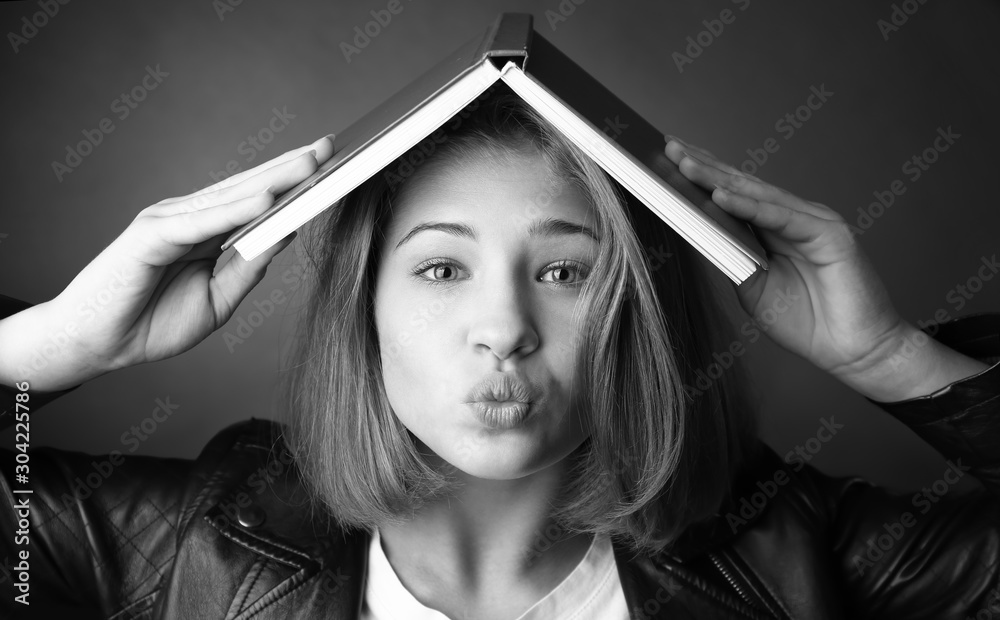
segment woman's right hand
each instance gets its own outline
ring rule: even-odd
[[[292,241],[294,232],[249,263],[236,253],[213,275],[221,251],[219,247],[232,231],[258,216],[273,204],[274,196],[288,190],[312,174],[334,152],[331,140],[327,136],[311,145],[302,147],[191,195],[166,199],[141,211],[126,230],[89,263],[57,297],[0,321],[0,383],[10,385],[27,379],[33,390],[54,391],[69,388],[115,369],[168,358],[192,348],[229,320],[239,304],[254,286],[261,281],[272,258]]]

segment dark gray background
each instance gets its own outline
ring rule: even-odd
[[[973,275],[982,258],[999,252],[995,146],[1000,138],[1000,58],[994,38],[1000,27],[1000,4],[984,1],[909,3],[918,10],[886,40],[877,25],[894,11],[891,2],[631,2],[600,0],[562,4],[567,18],[551,27],[544,12],[560,10],[560,2],[440,2],[402,0],[403,10],[357,55],[346,61],[340,46],[388,2],[244,1],[221,15],[213,1],[142,3],[73,0],[15,52],[7,36],[40,9],[37,1],[0,4],[0,29],[8,40],[0,53],[4,87],[0,152],[5,172],[0,192],[0,292],[36,303],[53,297],[145,207],[204,186],[233,159],[245,168],[343,128],[485,27],[502,10],[534,12],[538,30],[667,134],[676,134],[738,164],[770,137],[781,145],[756,175],[808,198],[830,205],[853,222],[878,191],[900,178],[908,189],[861,237],[900,311],[912,321],[929,318],[942,307],[952,316],[1000,309],[1000,278],[991,281],[959,312],[946,296]],[[224,425],[252,416],[269,417],[281,345],[294,320],[288,302],[231,353],[219,331],[184,356],[103,376],[32,416],[31,443],[90,452],[129,451],[121,435],[150,415],[159,397],[181,406],[134,453],[191,457]],[[764,438],[782,453],[816,435],[825,417],[845,426],[812,462],[831,474],[857,473],[892,487],[915,487],[942,477],[944,460],[903,426],[837,381],[761,338],[747,353],[761,396]],[[60,183],[51,164],[107,116],[116,129]],[[904,161],[931,145],[938,127],[950,127],[962,136],[918,181],[911,181],[900,171]],[[736,17],[682,73],[671,58],[726,8]],[[236,313],[244,317],[275,288],[291,294],[286,277],[299,260],[289,248]],[[141,82],[149,64],[170,74],[124,121],[111,110],[112,101]],[[823,85],[834,94],[791,138],[776,130],[775,121],[806,102],[811,87]],[[268,124],[274,107],[296,116],[249,166],[238,145]]]

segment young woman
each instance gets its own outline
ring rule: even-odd
[[[768,336],[852,387],[906,423],[990,490],[963,496],[935,496],[931,510],[855,479],[831,479],[796,458],[781,459],[760,443],[735,370],[696,390],[695,378],[732,341],[712,283],[719,274],[664,225],[646,226],[635,217],[642,212],[589,159],[513,98],[494,93],[454,120],[444,141],[415,169],[407,154],[343,199],[310,240],[313,284],[289,380],[284,425],[255,419],[220,432],[195,461],[110,456],[99,484],[74,487],[76,473],[91,470],[96,457],[43,449],[32,451],[30,509],[3,509],[2,543],[9,558],[29,548],[31,605],[86,609],[107,618],[728,618],[963,617],[987,608],[997,594],[1000,448],[1000,322],[995,315],[966,318],[935,328],[932,339],[901,318],[841,216],[739,172],[703,151],[672,138],[664,152],[724,209],[758,228],[772,267],[736,289],[740,304],[753,317],[771,316]],[[8,298],[0,322],[0,378],[13,420],[17,401],[37,408],[63,391],[115,369],[178,355],[223,325],[291,237],[250,263],[235,255],[213,275],[220,241],[331,157],[332,143],[326,138],[196,194],[162,201],[146,209],[53,300],[30,308]],[[121,279],[104,312],[68,331],[79,303],[107,287]],[[55,332],[67,336],[45,369],[23,374],[33,353]],[[3,453],[5,485],[18,490],[12,451]],[[18,609],[16,578],[5,585],[1,609]],[[654,266],[646,252],[651,242],[672,258]],[[30,546],[15,542],[21,530],[30,530]]]

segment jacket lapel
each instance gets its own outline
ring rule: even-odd
[[[210,494],[201,505],[210,507],[200,517],[192,520],[185,537],[214,548],[208,551],[181,544],[171,586],[180,586],[186,575],[201,575],[204,582],[169,588],[174,594],[212,588],[206,596],[173,595],[187,600],[217,600],[216,616],[225,608],[227,620],[322,617],[354,620],[359,616],[363,600],[370,536],[367,532],[339,530],[322,508],[314,509],[290,456],[272,439],[242,442],[229,453],[227,467],[234,484],[209,484]],[[636,557],[612,540],[619,577],[632,620],[660,618],[756,618],[772,616],[736,596],[724,568],[710,563],[711,550],[730,541],[735,536],[724,515],[737,508],[732,500],[712,519],[689,529],[668,554]],[[749,468],[734,488],[734,497],[744,496],[752,480]],[[187,609],[181,600],[170,602],[169,610]],[[742,525],[749,526],[761,516],[753,514]],[[218,580],[203,579],[206,574],[224,576]],[[186,618],[201,615],[193,610]]]
[[[195,550],[198,557],[188,560],[201,563],[218,561],[219,565],[212,568],[201,566],[188,574],[234,575],[228,587],[220,587],[216,595],[220,607],[227,609],[225,620],[317,618],[354,619],[360,614],[367,564],[368,533],[361,531],[345,532],[336,528],[324,510],[311,504],[307,493],[287,453],[276,453],[267,448],[267,456],[248,454],[248,461],[257,465],[241,482],[212,505],[194,527],[202,530],[194,537],[215,546],[211,553]],[[235,452],[244,454],[266,449],[261,445],[250,444]],[[198,618],[198,613],[183,616]]]
[[[631,620],[656,620],[660,619],[695,620],[695,616],[690,614],[677,598],[677,593],[682,589],[682,585],[670,575],[653,570],[652,563],[640,562],[629,556],[627,551],[613,541],[614,554],[620,581]]]

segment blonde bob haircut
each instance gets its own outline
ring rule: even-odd
[[[580,356],[585,421],[593,432],[572,454],[568,476],[550,514],[565,531],[603,533],[613,537],[635,553],[656,553],[667,549],[690,526],[716,514],[728,497],[731,483],[756,441],[756,419],[747,406],[740,360],[706,387],[704,380],[716,351],[725,353],[736,340],[734,322],[722,298],[733,293],[719,272],[675,233],[614,182],[592,160],[501,85],[486,93],[428,138],[346,196],[304,236],[309,288],[282,388],[285,438],[316,508],[328,512],[340,528],[372,530],[382,524],[404,520],[426,502],[450,494],[454,480],[421,457],[414,438],[393,413],[384,389],[373,303],[378,262],[393,203],[413,176],[472,154],[517,156],[529,149],[541,154],[554,174],[574,184],[596,209],[600,241],[598,258],[580,292],[576,308],[583,320]]]

